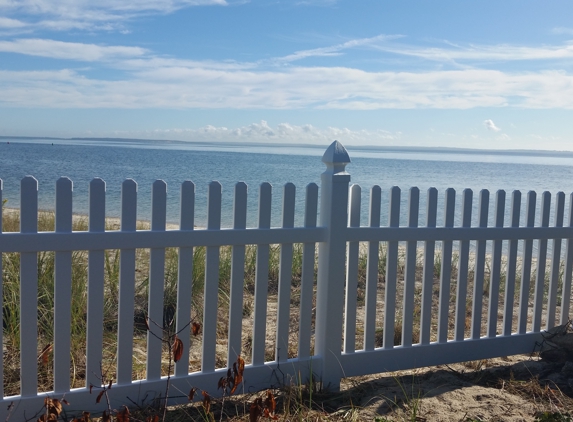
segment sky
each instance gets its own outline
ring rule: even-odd
[[[346,145],[413,146],[500,149],[573,150],[573,3],[569,0],[546,2],[526,0],[437,1],[359,0],[0,0],[0,136],[103,137],[182,140],[188,141],[290,143],[326,145],[336,139]]]

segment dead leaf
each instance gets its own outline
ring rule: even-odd
[[[105,390],[102,390],[98,395],[96,399],[96,404],[99,404],[103,395],[105,392]]]
[[[211,399],[208,393],[204,391],[202,392],[203,398],[203,407],[206,413],[208,414],[210,410]]]
[[[112,419],[110,414],[106,411],[104,411],[102,415],[102,422],[112,422]]]
[[[157,415],[153,416],[153,417],[151,416],[147,417],[146,422],[159,422],[159,416]]]
[[[188,395],[188,400],[191,401],[192,401],[197,390],[197,388],[193,387],[190,391]]]
[[[116,421],[119,422],[129,422],[130,420],[130,413],[127,407],[124,404],[124,408],[122,411],[117,413],[116,417]]]
[[[173,342],[172,348],[173,356],[174,361],[177,362],[180,360],[183,354],[183,350],[184,348],[182,340],[177,337],[177,335],[175,335]]]
[[[49,355],[53,350],[53,345],[51,344],[47,344],[42,350],[38,358],[38,360],[43,364],[41,365],[47,366],[49,363]]]
[[[258,419],[261,414],[262,404],[262,400],[261,398],[257,398],[251,405],[249,411],[249,421],[252,422],[257,422]]]
[[[195,336],[199,335],[201,331],[201,326],[199,323],[195,322],[193,322],[192,325],[192,334]]]

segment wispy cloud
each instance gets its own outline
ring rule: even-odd
[[[561,27],[555,27],[557,28],[553,28],[552,31],[555,34],[560,34],[573,35],[573,28]]]
[[[16,53],[28,55],[70,60],[76,60],[89,62],[115,60],[121,58],[127,58],[143,56],[147,51],[141,47],[118,46],[101,46],[92,44],[65,42],[46,39],[18,39],[11,41],[0,41],[0,52]]]
[[[4,26],[0,20],[0,28],[20,29],[24,28],[33,29],[67,30],[72,29],[95,30],[116,30],[123,29],[123,22],[143,15],[172,13],[180,9],[193,6],[218,5],[227,5],[227,0],[124,0],[120,1],[110,0],[0,0],[0,13],[4,15]],[[19,22],[20,26],[7,26],[10,21]]]
[[[496,132],[502,131],[501,130],[501,129],[495,125],[495,123],[490,119],[486,119],[488,120],[483,121],[483,125],[489,130]]]
[[[382,34],[374,37],[357,39],[346,41],[346,42],[331,46],[298,51],[292,54],[274,59],[272,60],[276,62],[291,62],[311,57],[324,56],[336,56],[341,54],[341,51],[353,48],[372,45],[378,42],[399,38],[402,36],[400,35],[386,35]]]
[[[573,44],[568,44],[553,46],[541,46],[537,47],[519,46],[507,44],[489,45],[450,45],[450,48],[440,48],[436,47],[422,48],[404,44],[399,45],[387,43],[379,43],[372,47],[382,51],[402,55],[411,56],[436,61],[451,61],[455,60],[466,61],[502,61],[535,60],[564,59],[573,58]]]
[[[260,70],[167,67],[128,72],[123,79],[109,81],[93,78],[76,71],[67,70],[42,72],[0,71],[0,105],[78,108],[112,107],[117,108],[177,108],[282,109],[315,108],[338,109],[433,108],[465,109],[484,106],[497,107],[510,106],[528,108],[573,108],[573,75],[563,72],[515,73],[486,70],[468,70],[421,72],[369,72],[348,68],[289,67],[285,70]]]

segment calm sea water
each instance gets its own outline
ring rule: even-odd
[[[302,224],[305,185],[312,182],[320,184],[320,174],[326,169],[320,159],[326,147],[309,148],[275,147],[269,146],[253,147],[200,145],[175,142],[95,141],[10,140],[5,139],[0,142],[0,177],[3,181],[3,197],[9,200],[7,206],[17,208],[19,204],[19,183],[24,176],[33,175],[39,182],[39,204],[42,209],[54,209],[55,183],[60,176],[68,176],[74,183],[74,213],[87,214],[89,181],[98,176],[106,181],[107,192],[106,207],[108,216],[119,217],[121,182],[127,178],[133,178],[138,184],[138,219],[150,220],[151,186],[156,179],[163,179],[168,185],[168,221],[175,223],[179,220],[179,189],[182,181],[191,180],[196,184],[196,226],[206,226],[206,204],[208,183],[215,179],[223,185],[223,226],[230,227],[232,220],[233,189],[236,182],[243,181],[249,185],[248,225],[257,225],[258,188],[261,182],[270,182],[273,186],[273,226],[279,226],[281,221],[282,186],[289,181],[297,187],[297,224]],[[527,191],[534,190],[538,195],[538,202],[543,191],[550,191],[553,195],[561,190],[568,195],[573,191],[573,158],[473,154],[409,153],[400,152],[384,153],[348,148],[352,161],[347,168],[353,183],[361,184],[363,200],[363,223],[366,224],[369,191],[373,185],[379,185],[383,191],[382,222],[387,222],[387,206],[385,201],[390,187],[399,186],[402,190],[403,213],[400,224],[406,224],[406,206],[409,188],[415,186],[421,189],[420,225],[425,225],[425,200],[427,188],[434,187],[438,188],[441,208],[445,190],[451,187],[457,190],[456,216],[461,214],[461,192],[467,187],[474,191],[474,209],[477,208],[479,190],[490,189],[490,215],[492,215],[497,189],[506,189],[508,207],[512,190],[521,190],[524,204]],[[439,225],[443,218],[439,212]]]

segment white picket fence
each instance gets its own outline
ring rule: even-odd
[[[304,227],[294,227],[295,186],[289,183],[283,188],[283,227],[271,228],[271,186],[264,182],[260,187],[258,228],[246,228],[247,186],[239,182],[235,187],[233,229],[221,229],[221,184],[212,181],[208,191],[208,221],[206,230],[194,229],[194,184],[185,181],[181,188],[181,217],[179,230],[166,230],[166,185],[162,180],[153,183],[151,230],[136,230],[137,183],[130,179],[122,184],[121,230],[105,231],[105,182],[94,178],[89,187],[89,231],[72,233],[72,182],[64,177],[56,182],[56,232],[37,232],[37,181],[29,176],[21,182],[21,228],[19,233],[2,233],[0,220],[0,253],[21,253],[21,310],[38,309],[38,251],[55,251],[55,318],[53,352],[54,392],[38,391],[38,323],[36,311],[20,313],[21,395],[3,398],[0,404],[0,419],[6,420],[9,403],[13,403],[11,421],[33,416],[42,407],[44,396],[69,400],[68,412],[88,410],[94,415],[106,409],[104,401],[97,405],[89,385],[98,385],[103,341],[104,250],[121,249],[116,380],[109,392],[113,407],[158,398],[165,390],[165,378],[161,373],[162,345],[158,338],[148,334],[146,379],[133,381],[135,249],[150,248],[149,318],[161,322],[163,315],[165,247],[177,247],[179,254],[176,319],[185,354],[175,367],[171,391],[188,392],[192,385],[216,395],[215,386],[227,369],[216,367],[217,313],[220,246],[232,245],[232,257],[227,362],[233,362],[242,351],[242,321],[245,245],[257,245],[252,354],[244,374],[246,390],[252,391],[292,379],[306,381],[312,375],[326,387],[336,390],[344,377],[531,352],[542,330],[569,320],[573,255],[573,206],[569,206],[569,221],[564,228],[565,195],[556,194],[553,226],[549,228],[551,196],[547,191],[541,197],[541,226],[535,227],[536,194],[530,191],[526,201],[526,227],[519,227],[521,193],[512,192],[510,222],[504,225],[505,191],[496,192],[495,225],[488,228],[489,192],[479,193],[479,227],[471,227],[473,192],[463,191],[461,227],[454,227],[455,191],[449,188],[445,193],[444,225],[437,226],[437,190],[428,189],[426,227],[418,227],[420,193],[416,187],[409,190],[408,224],[399,226],[401,189],[391,188],[389,198],[389,221],[385,227],[380,224],[381,189],[375,185],[370,192],[370,226],[360,227],[361,188],[350,185],[350,175],[344,170],[350,159],[344,147],[337,140],[326,150],[322,161],[328,166],[321,179],[320,212],[317,184],[307,186]],[[88,282],[86,386],[70,390],[70,347],[71,251],[88,251]],[[189,316],[191,311],[193,247],[206,246],[201,371],[189,373]],[[267,318],[269,246],[280,244],[280,263],[274,361],[265,362]],[[287,358],[291,304],[291,270],[294,243],[303,244],[303,255],[297,357]],[[357,305],[359,242],[367,247],[367,270],[364,305]],[[381,244],[386,250],[384,297],[380,299],[379,264]],[[435,256],[440,255],[439,287],[434,280]],[[398,274],[399,253],[405,252],[403,277]],[[401,328],[401,345],[394,346],[395,327]],[[535,266],[534,293],[530,298],[530,273]],[[314,277],[315,250],[318,243],[318,277]],[[431,304],[435,289],[440,294],[437,309]],[[419,330],[419,342],[412,344],[412,331]],[[423,275],[415,278],[420,259],[423,263]],[[415,309],[415,295],[421,292],[420,309]],[[498,299],[503,280],[504,296],[501,306]],[[468,289],[468,275],[472,273],[473,289]],[[468,314],[472,322],[469,336],[466,325]],[[492,266],[487,276],[484,268],[487,261]],[[456,326],[449,330],[451,312]],[[356,350],[357,339],[362,342],[362,350]],[[382,344],[375,342],[382,329]],[[475,242],[475,250],[470,252],[470,242]],[[452,270],[458,273],[452,285]],[[486,256],[486,244],[492,249]],[[502,250],[505,266],[502,274]],[[484,289],[489,286],[485,301]]]

